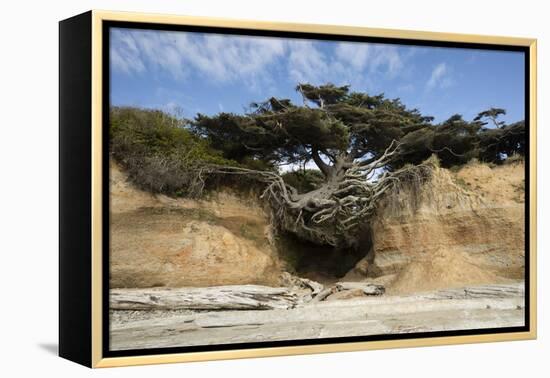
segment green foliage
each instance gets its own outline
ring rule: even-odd
[[[501,128],[485,128],[486,123],[479,121],[489,113],[496,117],[500,114],[504,114],[502,109],[492,109],[492,110],[480,113],[481,117],[476,117],[473,122],[467,122],[459,115],[454,115],[441,124],[425,126],[407,134],[401,140],[402,146],[399,158],[393,164],[397,166],[408,162],[416,164],[421,162],[432,154],[437,155],[443,167],[461,166],[473,159],[477,159],[485,162],[498,164],[502,163],[510,156],[517,154],[523,156],[525,152],[525,127],[523,121],[511,125],[507,125],[495,119],[495,124],[499,124]]]
[[[405,106],[400,99],[388,99],[382,94],[372,96],[366,93],[350,92],[349,86],[336,86],[332,84],[318,86],[302,83],[295,88],[302,96],[303,104],[294,104],[288,99],[271,97],[265,101],[253,103],[246,114],[220,113],[214,116],[199,114],[192,120],[179,119],[160,111],[123,107],[111,108],[110,151],[115,159],[125,166],[133,180],[142,187],[153,191],[185,196],[193,195],[197,188],[231,182],[242,186],[247,177],[198,177],[198,167],[212,164],[245,167],[260,171],[271,170],[282,164],[304,165],[313,160],[320,170],[306,170],[284,174],[284,180],[299,191],[306,192],[314,189],[338,169],[358,161],[369,161],[379,158],[395,139],[400,145],[398,152],[386,168],[393,171],[407,164],[419,164],[435,154],[443,167],[460,166],[475,158],[490,163],[501,164],[511,155],[525,155],[525,125],[523,121],[508,125],[498,119],[506,110],[494,107],[480,113],[471,121],[466,121],[458,114],[439,124],[433,124],[433,119]]]
[[[329,116],[324,112],[318,109],[311,109],[300,107],[290,107],[282,111],[263,111],[245,115],[239,115],[227,113],[221,113],[213,118],[200,114],[196,117],[193,125],[196,132],[208,139],[213,147],[222,151],[225,158],[241,162],[248,158],[259,159],[270,165],[282,162],[290,163],[299,162],[307,159],[307,148],[314,145],[318,145],[324,148],[345,148],[348,138],[348,129],[342,122]]]
[[[150,110],[126,107],[116,107],[111,109],[110,116],[110,145],[113,155],[123,161],[126,157],[134,155],[160,156],[184,160],[190,164],[197,162],[206,162],[214,164],[225,164],[229,162],[223,159],[222,154],[209,146],[208,142],[198,137],[185,128],[186,121],[179,119],[157,110]]]
[[[299,84],[295,89],[302,95],[304,103],[301,107],[286,99],[271,98],[263,102],[253,103],[249,113],[242,115],[223,113],[210,117],[199,114],[192,124],[198,133],[211,141],[212,146],[222,151],[225,158],[240,161],[251,159],[262,161],[271,166],[279,164],[302,164],[313,159],[315,154],[322,156],[325,162],[343,154],[350,159],[377,159],[395,139],[401,143],[399,155],[388,168],[396,169],[407,163],[418,164],[435,153],[444,167],[466,164],[472,158],[499,164],[512,154],[524,154],[525,127],[523,121],[509,126],[497,118],[506,113],[504,109],[492,108],[478,114],[473,121],[466,121],[458,114],[439,124],[433,124],[433,117],[424,116],[416,109],[409,109],[398,99],[386,99],[383,94],[372,96],[365,93],[349,92],[349,86]]]
[[[288,172],[282,175],[284,182],[298,190],[299,193],[306,193],[318,188],[320,184],[325,180],[322,174],[319,170],[309,169]]]
[[[526,137],[525,132],[525,121],[521,121],[508,125],[504,125],[500,128],[492,129],[485,129],[479,134],[480,157],[481,160],[497,163],[501,163],[505,161],[507,157],[515,155],[525,156],[525,150]]]
[[[363,93],[349,92],[349,86],[338,87],[332,84],[317,86],[306,84],[299,84],[296,89],[301,93],[304,102],[302,106],[295,105],[288,99],[271,98],[263,102],[252,103],[250,112],[243,115],[221,113],[212,117],[198,114],[193,123],[193,129],[200,135],[210,140],[212,146],[222,151],[225,158],[240,161],[247,157],[252,157],[273,165],[303,163],[313,159],[313,155],[317,153],[328,159],[348,150],[352,159],[380,156],[394,139],[398,140],[408,133],[427,126],[432,118],[423,116],[415,109],[407,109],[399,99],[389,100],[382,95],[372,96]]]
[[[197,181],[198,168],[205,164],[234,165],[235,163],[224,158],[221,152],[212,148],[207,141],[190,132],[185,126],[187,122],[157,110],[150,110],[127,107],[113,107],[110,112],[110,152],[115,159],[126,168],[131,179],[140,187],[155,192],[162,192],[181,196],[192,195],[201,183]]]
[[[349,91],[349,86],[337,86],[330,84],[318,86],[302,83],[295,88],[302,95],[303,103],[300,107],[287,99],[271,98],[263,102],[252,103],[250,112],[243,115],[224,113],[211,117],[199,114],[192,123],[195,131],[210,141],[212,146],[222,151],[225,158],[242,162],[246,160],[262,161],[268,167],[280,164],[305,164],[318,155],[333,163],[337,156],[345,155],[347,160],[366,159],[377,159],[395,139],[401,143],[399,154],[388,168],[396,169],[408,163],[418,164],[435,153],[443,166],[448,167],[464,164],[473,158],[499,164],[512,154],[524,154],[525,134],[523,122],[508,126],[497,118],[506,113],[504,109],[494,108],[481,112],[470,123],[457,114],[438,125],[433,124],[433,117],[424,116],[416,109],[409,109],[398,99],[386,99],[383,94],[373,96],[363,93]],[[322,162],[317,162],[320,169]]]
[[[481,112],[474,118],[474,121],[480,121],[483,126],[487,125],[489,120],[498,128],[502,127],[506,124],[502,121],[498,121],[497,118],[501,115],[505,115],[507,110],[500,108],[491,108]]]
[[[312,102],[321,107],[325,105],[334,104],[338,102],[343,100],[348,93],[349,89],[349,85],[338,87],[330,83],[328,84],[319,86],[315,86],[308,84],[299,84],[296,88],[297,91],[301,92],[306,99]]]

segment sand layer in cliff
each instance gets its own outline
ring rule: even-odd
[[[485,164],[471,163],[456,171],[436,168],[431,179],[418,190],[401,190],[397,196],[382,206],[373,228],[374,249],[369,261],[360,261],[355,270],[364,272],[366,277],[384,283],[390,293],[407,293],[468,285],[504,283],[523,280],[525,267],[524,208],[524,163],[518,162],[513,164],[491,167]]]
[[[230,285],[248,283],[270,285],[277,285],[279,276],[282,271],[281,264],[269,242],[270,234],[266,216],[261,207],[252,200],[247,200],[227,192],[218,193],[205,200],[175,199],[160,195],[153,195],[135,188],[116,164],[111,163],[110,186],[111,223],[110,232],[110,287],[197,286]]]

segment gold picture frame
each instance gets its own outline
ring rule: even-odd
[[[70,166],[61,171],[62,198],[61,209],[61,240],[70,232],[85,233],[89,238],[72,241],[72,253],[79,253],[79,249],[86,250],[85,258],[69,257],[68,242],[61,242],[60,250],[60,355],[91,367],[106,367],[275,356],[458,344],[535,339],[537,334],[536,225],[537,171],[536,166],[537,68],[536,63],[537,39],[385,29],[345,26],[285,23],[137,13],[115,12],[94,10],[61,23],[60,78],[61,91],[69,91],[75,80],[83,80],[82,95],[60,95],[61,150],[68,121],[89,121],[91,125],[78,135],[84,143],[89,143],[90,167],[86,166],[89,181],[82,182],[82,186],[91,185],[87,193],[69,193],[69,189],[63,190],[64,176],[72,173]],[[105,93],[102,86],[105,72],[105,63],[103,54],[105,33],[104,25],[109,22],[125,22],[145,24],[181,25],[249,30],[322,34],[435,42],[487,45],[518,46],[528,50],[528,71],[529,99],[528,107],[529,143],[529,209],[529,251],[525,251],[528,258],[528,311],[529,317],[528,330],[519,332],[476,334],[321,344],[159,354],[147,354],[116,357],[105,357],[104,352],[104,314],[105,310],[104,263],[105,246],[103,239],[105,217],[103,204],[104,132]],[[79,230],[72,229],[68,207],[83,196],[89,194],[89,222],[81,225]],[[81,79],[82,73],[66,74],[64,59],[73,59],[79,48],[89,49],[89,55],[81,57],[89,69],[89,78]],[[87,114],[66,114],[76,100]],[[77,324],[68,325],[71,319],[79,316],[79,311],[90,313]],[[78,289],[84,308],[74,309]],[[80,352],[73,351],[79,340],[86,345]],[[62,168],[67,157],[62,150],[60,159]],[[84,33],[83,42],[75,36],[78,32]],[[89,280],[89,286],[74,280]],[[77,279],[73,274],[82,276]]]

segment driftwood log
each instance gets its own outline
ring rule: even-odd
[[[358,282],[340,282],[335,285],[338,292],[339,291],[350,290],[354,290],[358,289],[362,291],[366,295],[373,295],[375,296],[384,294],[385,290],[384,286],[378,284]]]
[[[327,300],[331,295],[340,292],[348,290],[358,290],[362,291],[363,295],[370,296],[376,296],[381,295],[385,293],[385,289],[382,285],[365,282],[339,282],[334,285],[326,288],[322,290],[313,298],[313,302],[319,302]]]
[[[110,294],[110,310],[255,310],[288,309],[312,301],[317,302],[326,300],[331,294],[347,290],[361,290],[365,296],[380,295],[384,294],[384,286],[369,283],[353,282],[341,282],[327,288],[317,282],[289,275],[284,277],[290,287],[271,287],[256,285],[234,285],[197,288],[158,288],[136,289],[111,289]]]
[[[291,288],[293,290],[297,290],[304,289],[310,291],[312,298],[318,294],[323,290],[324,286],[318,282],[305,278],[298,277],[291,274],[287,272],[283,272],[280,277],[282,282],[284,286]]]
[[[297,286],[306,287],[312,292],[305,296],[291,288],[277,288],[255,285],[239,285],[199,288],[161,288],[139,289],[112,289],[110,293],[110,310],[259,310],[288,309],[311,302],[315,303],[326,301],[333,294],[348,290],[361,290],[365,296],[380,296],[386,291],[382,285],[360,282],[340,282],[326,288],[313,281],[302,279],[300,282],[294,281]],[[467,288],[450,289],[422,295],[423,299],[439,300],[450,299],[489,298],[506,298],[524,296],[524,287],[515,285],[487,285]]]
[[[444,299],[459,299],[482,298],[507,298],[524,296],[525,289],[524,285],[516,285],[504,284],[500,285],[485,285],[472,287],[448,289],[439,291],[435,293],[424,296],[429,299],[441,300]]]
[[[162,288],[140,289],[111,289],[110,294],[110,309],[115,310],[156,310],[161,309],[182,310],[255,310],[287,309],[295,306],[297,299],[296,295],[287,288],[277,288],[255,285],[233,285],[227,286],[196,288]]]

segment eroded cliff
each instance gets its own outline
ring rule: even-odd
[[[176,199],[161,195],[153,195],[137,189],[129,182],[124,172],[115,164],[111,162],[110,181],[111,223],[110,246],[110,284],[112,288],[147,287],[165,286],[170,287],[228,285],[250,283],[277,286],[282,265],[269,240],[270,232],[267,216],[259,205],[250,198],[246,200],[229,192],[217,193],[204,200]]]
[[[360,261],[347,277],[362,277],[384,283],[390,292],[405,293],[476,284],[501,283],[523,279],[525,255],[524,236],[524,163],[519,162],[493,167],[478,163],[471,163],[456,171],[435,167],[431,179],[419,186],[405,186],[383,202],[372,225],[373,249],[366,258]]]
[[[111,163],[111,287],[170,287],[256,284],[279,286],[281,273],[287,270],[325,284],[343,279],[349,281],[372,281],[384,285],[389,293],[407,293],[471,285],[507,283],[524,279],[524,164],[519,162],[493,167],[477,163],[469,164],[456,171],[435,167],[429,180],[419,185],[404,186],[383,201],[366,239],[370,252],[343,277],[344,273],[361,257],[345,256],[331,258],[335,253],[290,242],[274,243],[267,214],[253,196],[243,197],[227,191],[216,193],[203,200],[177,199],[138,190],[131,185],[123,171],[115,164]],[[332,268],[332,272],[343,272],[331,277],[327,276],[327,264],[341,264],[343,269]],[[282,250],[290,248],[302,248],[298,251]]]

